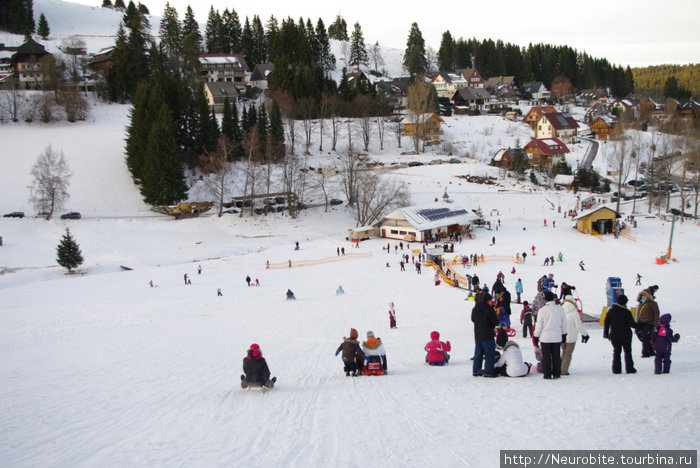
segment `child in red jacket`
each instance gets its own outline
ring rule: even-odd
[[[424,349],[427,353],[426,358],[427,363],[432,366],[443,366],[448,363],[450,357],[448,353],[451,349],[450,341],[443,342],[439,340],[440,336],[439,332],[433,330],[430,335],[431,341],[427,343]]]

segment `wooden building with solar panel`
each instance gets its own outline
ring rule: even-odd
[[[472,223],[479,218],[474,212],[456,203],[436,202],[430,204],[401,208],[387,215],[380,221],[374,225],[378,230],[380,237],[415,242],[424,242],[429,239],[436,240],[451,234],[463,234],[472,230]]]

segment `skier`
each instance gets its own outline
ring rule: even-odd
[[[641,284],[641,281],[642,277],[638,272],[636,275],[636,281],[635,285],[638,286],[642,285]]]
[[[251,385],[261,386],[267,388],[273,388],[276,381],[276,377],[270,378],[270,371],[265,359],[262,355],[259,345],[253,342],[250,346],[247,352],[247,356],[243,360],[243,369],[244,373],[241,377],[241,387],[246,388]]]
[[[557,258],[559,262],[562,262],[563,260],[563,256],[561,252],[559,252]]]
[[[184,277],[184,282],[186,286],[188,283],[188,277],[187,273],[185,273],[183,279]]]
[[[492,239],[492,244],[495,244],[495,236],[493,236]]]
[[[154,284],[152,280],[151,281],[150,279],[149,284],[152,289],[154,286]]]
[[[390,328],[397,328],[395,313],[394,304],[395,303],[391,302],[389,304],[389,312],[388,310],[390,321]]]
[[[579,262],[579,266],[582,271],[585,271],[585,265],[583,261],[582,260]]]
[[[359,335],[356,329],[351,328],[349,338],[343,338],[343,341],[337,349],[335,353],[336,356],[342,352],[341,358],[343,359],[345,375],[349,377],[352,372],[352,376],[357,376],[357,371],[361,370],[364,357],[364,354],[357,339]]]
[[[450,356],[447,352],[451,350],[450,340],[444,342],[440,341],[440,334],[436,331],[432,331],[430,334],[431,341],[426,344],[424,348],[427,354],[425,360],[430,366],[443,366],[449,362]]]
[[[367,341],[362,342],[362,349],[365,357],[363,358],[368,362],[380,362],[382,371],[384,374],[388,373],[387,368],[387,362],[386,353],[382,343],[381,338],[376,338],[372,331],[367,331]]]

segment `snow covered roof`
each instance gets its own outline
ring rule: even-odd
[[[393,212],[385,217],[385,219],[392,219],[405,220],[418,230],[423,231],[456,224],[463,225],[467,225],[479,218],[473,212],[456,203],[436,202],[423,205],[402,208]]]
[[[572,185],[575,179],[575,176],[571,175],[561,174],[557,174],[552,182],[556,185],[561,185],[568,186]]]
[[[604,207],[599,207],[595,208],[585,211],[581,212],[574,220],[579,220],[601,210],[606,210],[610,211],[615,214],[616,218],[620,218],[620,214],[618,213],[614,210],[610,208],[603,206]]]
[[[434,113],[424,113],[417,116],[417,120],[419,124],[425,123],[429,120],[434,116],[441,122],[444,122],[444,120]],[[411,125],[417,122],[415,119],[414,114],[410,113],[403,120],[402,118],[401,124],[406,124]]]
[[[556,138],[549,138],[547,139],[532,139],[529,143],[525,145],[525,148],[537,148],[541,153],[545,155],[564,154],[570,152],[567,146],[560,140]]]

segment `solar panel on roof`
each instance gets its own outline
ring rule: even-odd
[[[430,221],[436,221],[442,219],[462,215],[467,213],[465,209],[452,211],[448,208],[435,208],[433,209],[423,209],[418,211],[418,214]]]

